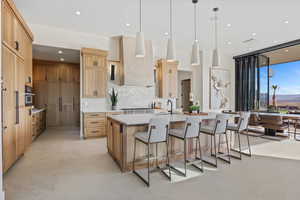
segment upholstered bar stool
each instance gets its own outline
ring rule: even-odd
[[[300,120],[295,120],[294,127],[295,128],[294,131],[294,138],[296,141],[300,141],[300,139],[297,138],[297,135],[300,135],[297,133],[297,129],[300,129]]]
[[[235,133],[237,135],[238,139],[238,144],[239,150],[238,150],[231,148],[231,151],[237,152],[239,153],[239,157],[232,155],[230,156],[241,160],[242,158],[242,154],[249,156],[251,156],[251,151],[249,138],[248,127],[250,116],[250,112],[241,112],[240,115],[239,119],[237,124],[229,124],[228,126],[228,130]],[[246,153],[242,152],[240,134],[244,132],[245,130],[246,132],[248,147],[248,149],[249,153]]]
[[[184,157],[184,173],[175,167],[170,164],[170,167],[177,172],[182,175],[185,176],[187,175],[187,165],[191,165],[196,168],[203,172],[202,154],[201,150],[200,141],[200,135],[201,119],[202,118],[193,116],[194,117],[187,117],[184,129],[170,129],[169,137],[172,137],[183,141],[184,143],[184,153],[183,151]],[[196,139],[196,146],[195,159],[193,160],[188,160],[187,157],[187,143],[188,139]],[[199,158],[197,154],[198,150],[198,144],[199,146],[199,154],[200,152]],[[196,164],[197,164],[201,163],[201,167],[197,166]]]
[[[226,162],[229,163],[231,162],[230,157],[230,152],[227,134],[226,134],[228,123],[228,116],[224,114],[217,114],[216,118],[213,125],[211,126],[202,126],[200,129],[201,134],[205,134],[211,136],[211,156],[214,156],[215,158],[215,163],[213,163],[209,161],[203,159],[204,162],[208,164],[212,165],[215,167],[217,167],[218,162],[218,158],[221,159]],[[221,136],[225,136],[227,148],[227,154],[228,160],[218,156],[219,154],[219,148],[217,153],[216,136],[219,136],[219,140]],[[213,151],[213,145],[214,147],[214,154]],[[214,146],[213,144],[214,142]]]
[[[169,165],[168,144],[169,121],[169,117],[158,117],[150,120],[149,126],[147,132],[140,132],[136,133],[135,138],[134,146],[133,165],[133,173],[137,175],[149,188],[150,185],[150,145],[156,145],[156,169],[157,169],[163,173],[170,181],[171,179],[171,173]],[[147,146],[147,179],[143,178],[135,169],[136,153],[136,147],[137,141],[138,141]],[[158,158],[158,144],[160,144],[161,143],[165,143],[166,151],[167,165],[169,169],[169,174],[165,173],[163,169],[159,167]]]

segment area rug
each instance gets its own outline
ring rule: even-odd
[[[266,143],[255,145],[251,147],[252,153],[254,155],[265,156],[278,158],[291,159],[296,160],[300,160],[300,142],[293,139],[285,139],[287,140],[279,141],[274,141]]]

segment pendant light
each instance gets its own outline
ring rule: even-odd
[[[200,65],[199,44],[198,45],[197,34],[197,12],[196,12],[197,10],[197,6],[198,0],[192,0],[192,1],[194,5],[194,42],[192,46],[191,64],[191,65],[195,66],[196,65]]]
[[[140,28],[138,33],[137,31],[136,38],[136,47],[135,51],[136,57],[143,58],[141,57],[145,57],[145,46],[144,35],[142,31],[142,0],[139,0],[140,5],[139,10],[140,8],[139,13],[139,24]]]
[[[172,61],[176,60],[176,54],[174,42],[173,37],[173,23],[172,25],[173,21],[173,0],[170,0],[170,34],[169,34],[170,36],[168,40],[167,49],[167,55],[166,57],[167,61]]]
[[[213,11],[215,13],[214,24],[215,28],[214,26],[215,32],[215,47],[213,51],[213,54],[212,67],[216,67],[220,66],[220,60],[218,46],[218,18],[217,13],[219,10],[219,8],[214,8]]]

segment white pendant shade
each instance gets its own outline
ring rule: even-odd
[[[200,65],[200,58],[199,45],[197,41],[194,41],[193,45],[192,46],[192,52],[191,61],[191,65],[195,66],[196,65]]]
[[[173,38],[169,38],[168,40],[167,49],[167,55],[166,57],[167,61],[172,61],[176,60],[176,54],[174,42]]]
[[[144,34],[141,32],[137,32],[136,37],[136,49],[135,47],[136,52],[134,53],[136,53],[136,57],[145,57],[145,47]]]
[[[217,67],[220,66],[220,59],[218,49],[214,49],[213,52],[213,56],[212,65],[213,67]]]

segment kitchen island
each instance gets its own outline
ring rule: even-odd
[[[109,153],[118,165],[123,173],[124,172],[132,170],[132,166],[134,145],[134,137],[137,132],[147,131],[148,125],[151,118],[156,117],[163,116],[170,117],[170,128],[183,128],[187,115],[179,114],[168,115],[150,114],[122,114],[120,115],[113,115],[107,116],[107,147]],[[172,161],[182,159],[183,145],[182,141],[171,138],[169,145],[170,160]],[[146,150],[146,146],[143,144],[138,142],[137,145],[136,157],[141,161],[145,160]],[[201,147],[205,150],[209,149],[210,141],[207,136],[202,136]],[[194,141],[190,140],[188,143],[188,157],[194,155],[195,145]],[[158,148],[158,153],[159,157],[164,157],[166,154],[165,144],[161,144]],[[205,116],[198,116],[206,122],[203,123],[209,123],[209,120],[215,119],[216,115],[212,113]],[[139,162],[136,166],[138,168],[143,168],[147,166],[143,162]],[[153,146],[151,148],[151,156],[155,155]],[[161,163],[165,162],[165,159],[161,159]]]

